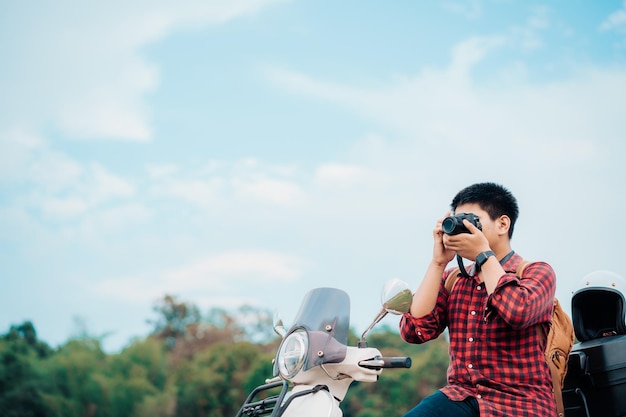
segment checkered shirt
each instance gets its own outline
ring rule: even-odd
[[[517,267],[523,259],[515,253],[503,265],[506,274],[501,277],[493,293],[488,296],[483,282],[479,282],[471,267],[469,278],[460,277],[449,295],[443,284],[452,270],[444,272],[435,308],[431,313],[417,319],[407,312],[401,319],[400,328],[402,338],[409,343],[422,343],[436,338],[448,327],[450,342],[450,363],[447,374],[448,384],[440,390],[451,400],[460,401],[470,396],[477,398],[481,417],[548,417],[557,415],[549,369],[544,357],[545,343],[537,331],[538,323],[547,334],[550,325],[556,282],[555,274],[551,266],[543,262],[533,262],[526,267],[520,280],[515,273]]]

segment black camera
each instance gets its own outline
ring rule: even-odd
[[[442,225],[442,229],[444,233],[450,235],[454,235],[462,233],[470,233],[463,223],[463,219],[467,219],[471,223],[480,230],[482,230],[482,226],[478,218],[475,214],[469,213],[462,213],[447,217],[443,220]]]

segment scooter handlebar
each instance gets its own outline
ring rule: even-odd
[[[410,357],[382,357],[384,364],[383,368],[410,368],[412,364],[412,361]]]
[[[376,356],[375,358],[367,360],[360,361],[359,366],[369,369],[396,368],[410,368],[412,363],[412,362],[410,357],[386,357]]]

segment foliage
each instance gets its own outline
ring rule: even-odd
[[[83,334],[54,349],[39,339],[32,323],[27,322],[11,327],[8,332],[0,337],[0,415],[7,417],[217,417],[234,416],[250,391],[272,376],[272,361],[280,340],[271,334],[270,314],[247,306],[234,312],[213,308],[204,318],[196,307],[167,295],[154,308],[157,317],[150,322],[154,325],[152,333],[131,343],[119,353],[109,354],[102,350],[100,340]],[[355,383],[342,404],[345,417],[377,417],[401,414],[435,389],[444,384],[447,364],[447,344],[443,339],[423,345],[409,345],[401,340],[396,330],[380,327],[367,337],[368,344],[378,347],[385,356],[412,356],[414,365],[408,370],[385,370],[376,384]],[[349,343],[355,345],[359,338],[351,331]]]

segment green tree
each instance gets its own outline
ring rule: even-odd
[[[219,343],[199,354],[192,360],[185,363],[177,370],[177,383],[179,387],[178,404],[178,415],[189,417],[224,417],[234,415],[247,395],[252,388],[263,383],[265,378],[271,376],[272,368],[271,360],[272,356],[262,352],[257,345],[246,342],[238,342],[233,344]]]
[[[195,305],[180,301],[175,297],[168,294],[153,307],[154,312],[158,314],[156,320],[148,320],[154,327],[152,335],[157,337],[166,341],[168,347],[173,348],[178,340],[184,337],[190,324],[199,324],[201,317],[199,310]]]
[[[102,351],[99,339],[71,339],[57,350],[54,354],[42,361],[38,365],[44,378],[47,382],[41,393],[49,407],[53,410],[55,416],[79,417],[88,416],[94,416],[102,405],[103,401],[102,390],[94,376],[106,369],[107,355]]]
[[[119,353],[107,354],[101,348],[101,338],[89,337],[86,331],[54,350],[38,339],[33,323],[27,322],[11,327],[5,335],[0,336],[0,408],[3,417],[221,417],[234,415],[250,392],[272,375],[272,361],[281,340],[272,334],[269,313],[248,306],[229,312],[222,309],[212,309],[203,318],[194,305],[167,296],[154,308],[158,313],[153,333],[144,338],[135,340]],[[354,383],[342,404],[345,417],[379,417],[397,414],[411,407],[425,396],[444,384],[448,360],[446,340],[442,338],[423,345],[411,345],[403,342],[395,329],[379,327],[366,337],[370,346],[378,347],[385,356],[410,356],[413,360],[412,369],[384,370],[378,383]],[[349,344],[354,346],[359,337],[350,329]]]
[[[157,402],[165,406],[163,411],[167,411],[173,405],[167,401],[172,398],[172,393],[168,378],[169,368],[166,351],[162,342],[153,338],[148,338],[143,340],[136,340],[118,354],[109,358],[107,371],[101,374],[98,378],[99,383],[105,394],[107,408],[110,412],[111,417],[134,417],[138,410],[144,413]]]
[[[45,343],[38,340],[35,328],[29,320],[20,325],[12,326],[7,334],[0,337],[0,407],[3,417],[46,417],[54,415],[41,394],[44,382],[38,370],[38,362],[51,354],[52,350]]]

